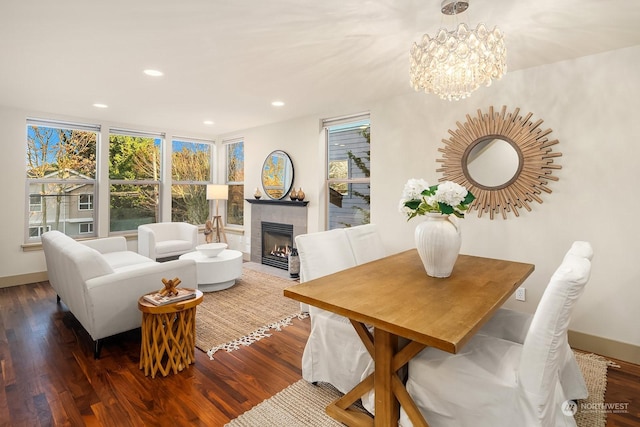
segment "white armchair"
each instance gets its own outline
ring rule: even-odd
[[[165,258],[178,256],[188,252],[194,251],[197,244],[198,234],[198,227],[189,223],[179,222],[164,222],[158,223],[145,224],[138,227],[138,253],[154,260]]]
[[[523,344],[486,335],[478,334],[465,345],[460,353],[454,355],[432,348],[427,348],[409,362],[407,389],[418,408],[402,408],[400,422],[401,427],[412,426],[406,414],[419,409],[431,427],[476,426],[480,427],[507,426],[551,427],[576,425],[572,415],[565,415],[561,409],[567,398],[560,383],[559,372],[567,359],[567,331],[573,306],[581,295],[590,276],[591,264],[589,257],[582,255],[583,249],[591,249],[587,242],[575,242],[552,277],[545,291],[528,330]]]
[[[348,319],[344,317],[310,305],[311,331],[302,357],[302,377],[309,382],[326,382],[331,384],[343,393],[347,393],[371,373],[374,367],[373,360]],[[300,258],[300,281],[304,282],[340,271],[383,256],[385,252],[374,224],[301,235],[296,237],[296,244]]]

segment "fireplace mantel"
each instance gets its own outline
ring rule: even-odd
[[[302,207],[306,206],[310,201],[297,201],[287,200],[281,199],[283,200],[263,199],[257,199],[244,199],[251,204],[268,204],[272,205],[291,206],[295,206]]]

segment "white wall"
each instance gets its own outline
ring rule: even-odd
[[[0,107],[0,147],[2,154],[0,158],[0,174],[3,183],[2,200],[3,205],[0,209],[0,222],[2,229],[0,244],[0,277],[36,272],[45,270],[44,263],[44,258],[41,252],[23,252],[21,246],[24,239],[25,215],[26,143],[26,115],[22,112]]]
[[[523,113],[532,112],[534,119],[544,119],[543,127],[553,129],[552,136],[561,142],[553,150],[564,153],[557,161],[563,168],[555,173],[560,181],[549,183],[553,194],[542,194],[543,204],[534,203],[532,212],[522,211],[519,218],[489,220],[470,215],[463,221],[463,253],[535,263],[536,270],[526,283],[528,302],[509,301],[507,305],[525,311],[533,312],[550,276],[573,240],[590,240],[595,250],[592,278],[574,313],[571,330],[640,346],[640,311],[637,306],[640,299],[640,222],[635,219],[640,207],[637,191],[640,124],[635,116],[640,109],[640,46],[508,74],[489,88],[482,88],[466,100],[450,103],[422,93],[409,93],[371,105],[372,139],[371,143],[372,165],[372,222],[379,224],[391,251],[396,252],[413,246],[413,231],[418,220],[406,221],[397,211],[398,201],[407,178],[420,177],[435,183],[440,175],[435,172],[439,148],[451,129],[481,108],[507,106],[510,111],[519,106]],[[237,132],[224,137],[245,137],[245,198],[253,197],[254,188],[260,185],[260,172],[263,160],[271,150],[280,149],[288,152],[294,162],[296,187],[302,186],[309,201],[309,232],[323,228],[322,203],[323,152],[320,148],[319,119],[347,114],[338,105],[335,112]],[[24,224],[24,202],[25,114],[5,109],[0,111],[2,130],[0,169],[5,179],[4,202],[15,208],[0,210],[4,238],[0,241],[1,277],[44,270],[44,261],[41,252],[23,253],[20,248]],[[245,202],[245,224],[250,224],[250,205]],[[246,230],[245,242],[250,242],[250,231]]]

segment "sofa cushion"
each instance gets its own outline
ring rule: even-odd
[[[109,252],[102,255],[106,263],[111,266],[112,269],[119,269],[123,267],[140,264],[147,263],[154,263],[156,262],[148,258],[135,252],[129,251],[121,251],[119,252]]]
[[[166,240],[162,241],[157,241],[155,248],[158,255],[168,254],[172,254],[175,252],[190,251],[192,248],[192,244],[190,241],[182,240]]]
[[[77,274],[85,281],[97,277],[113,273],[113,269],[101,254],[96,250],[87,246],[74,243],[61,246],[61,251],[63,263],[67,258],[73,264],[62,268],[77,269]],[[64,275],[69,272],[63,272]]]

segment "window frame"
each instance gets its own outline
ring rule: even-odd
[[[78,230],[79,234],[83,235],[86,234],[93,234],[94,232],[94,224],[91,222],[82,222],[78,224]],[[88,226],[89,230],[88,231],[84,231],[82,230],[83,226]]]
[[[244,157],[245,153],[244,146],[244,138],[233,138],[235,139],[224,140],[222,142],[225,152],[225,182],[229,187],[229,200],[226,201],[225,214],[225,227],[244,227],[244,192],[245,188],[244,173]],[[242,180],[229,180],[231,157],[230,155],[232,151],[231,148],[237,144],[241,144],[242,150]],[[233,192],[232,190],[232,186],[241,187],[242,201],[236,205],[233,205],[230,201]],[[230,217],[237,217],[241,218],[240,224],[228,222]],[[234,206],[238,206],[239,215],[230,215],[230,211]]]
[[[78,194],[78,210],[81,211],[94,210],[93,205],[94,207],[94,195],[89,193],[80,193],[82,194]],[[82,202],[82,197],[86,196],[90,199],[86,202]],[[86,206],[89,206],[85,208],[82,207],[86,205]]]
[[[43,196],[39,194],[30,194],[29,197],[29,212],[42,212],[42,206]],[[32,198],[35,198],[33,197],[37,197],[39,201],[38,203],[32,203]],[[37,210],[32,207],[36,207],[37,205]]]
[[[88,185],[92,186],[93,200],[96,200],[101,126],[97,124],[87,124],[27,117],[25,122],[27,143],[27,162],[25,178],[25,205],[26,218],[24,230],[24,243],[39,243],[41,234],[53,229],[51,221],[55,222],[58,230],[66,234],[78,220],[68,202],[74,188],[80,188]],[[60,166],[60,159],[71,160],[71,153],[78,155],[76,151],[67,151],[64,138],[79,132],[81,137],[74,142],[80,145],[71,145],[72,150],[82,147],[88,157],[82,157],[81,166],[87,166],[85,160],[89,159],[92,168],[88,169],[79,168],[75,169]],[[31,201],[34,196],[40,196],[40,210],[33,210]],[[87,141],[82,133],[92,134],[93,138]],[[97,225],[98,218],[93,214],[91,220]],[[49,207],[54,208],[54,215],[49,215]],[[38,232],[34,235],[31,231],[38,227]],[[58,191],[49,193],[49,188]],[[72,232],[71,237],[78,236]],[[34,187],[40,188],[34,192]],[[74,141],[73,137],[67,141]]]
[[[150,222],[163,222],[163,213],[161,208],[163,201],[163,175],[166,164],[162,161],[166,138],[165,133],[158,133],[116,128],[109,128],[108,138],[109,150],[109,155],[106,162],[108,170],[108,191],[109,209],[108,213],[109,229],[109,235],[125,234],[137,231],[137,226],[149,222],[141,222],[132,228],[113,230],[113,203],[112,198],[114,186],[132,186],[136,187],[155,186],[155,191],[156,197],[153,218]],[[110,150],[113,143],[112,139],[112,135],[136,138],[147,138],[155,140],[153,146],[158,148],[157,159],[158,165],[155,173],[156,179],[146,177],[131,179],[112,178],[111,171],[111,155]]]
[[[325,181],[324,185],[325,197],[325,230],[330,229],[332,220],[331,211],[331,188],[337,184],[346,184],[347,189],[347,193],[342,195],[346,198],[351,199],[358,196],[354,194],[353,186],[364,184],[369,186],[369,200],[370,198],[371,176],[370,161],[371,151],[369,146],[369,158],[368,162],[369,176],[367,177],[349,178],[353,173],[356,168],[351,159],[346,157],[348,178],[329,178],[329,171],[331,162],[346,160],[342,158],[331,159],[330,136],[332,132],[340,131],[335,128],[345,127],[345,131],[353,130],[359,127],[363,127],[369,130],[369,141],[370,143],[371,121],[369,112],[350,116],[322,120],[322,128],[324,132],[325,172]],[[368,219],[370,222],[370,203],[369,201]],[[352,226],[357,224],[349,224]]]

